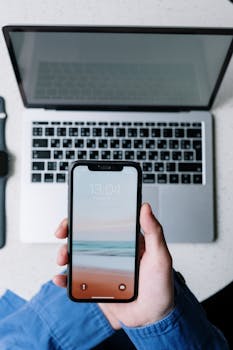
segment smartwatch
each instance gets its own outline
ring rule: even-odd
[[[8,156],[6,148],[5,137],[5,124],[6,120],[5,105],[4,100],[1,96],[0,99],[0,248],[1,248],[5,245],[6,239],[6,221],[5,200],[5,191],[6,183],[8,172]]]

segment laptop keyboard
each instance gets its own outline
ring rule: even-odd
[[[143,183],[148,184],[154,183],[159,184],[203,184],[203,166],[202,147],[203,125],[199,122],[121,122],[71,122],[67,121],[61,122],[33,122],[32,123],[32,146],[31,181],[36,183],[49,182],[63,183],[67,181],[67,171],[71,162],[75,160],[126,160],[140,162],[143,172]]]

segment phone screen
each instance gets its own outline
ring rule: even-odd
[[[71,226],[72,232],[71,251],[72,257],[71,276],[71,295],[73,299],[98,300],[131,300],[135,298],[137,279],[137,255],[138,223],[138,187],[139,177],[137,167],[129,166],[123,166],[120,171],[106,171],[90,170],[87,165],[78,165],[73,169],[72,176],[72,215]]]

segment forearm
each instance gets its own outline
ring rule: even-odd
[[[229,349],[226,341],[223,336],[214,326],[209,323],[201,306],[193,295],[186,286],[179,282],[175,273],[175,288],[176,292],[175,301],[175,308],[169,315],[160,321],[144,327],[130,328],[123,325],[123,328],[133,342],[137,349],[144,350],[155,348],[158,349],[173,349],[192,350],[196,349],[205,350],[225,350]]]
[[[64,289],[56,287],[53,283],[49,282],[43,286],[39,293],[34,298],[8,317],[0,321],[0,347],[2,350],[29,349],[39,350],[62,349],[67,350],[76,349],[85,350],[90,349],[98,344],[115,332],[114,331],[96,303],[75,303],[69,300]]]

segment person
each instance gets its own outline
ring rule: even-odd
[[[109,349],[126,349],[135,348],[140,350],[163,349],[182,349],[224,350],[229,348],[223,334],[209,322],[203,309],[195,297],[187,287],[183,278],[173,270],[171,257],[164,238],[162,227],[153,215],[150,205],[146,203],[141,206],[140,221],[144,236],[141,246],[139,277],[139,288],[137,300],[129,303],[76,303],[68,299],[65,288],[67,283],[67,277],[65,273],[56,276],[42,287],[38,294],[28,302],[23,301],[8,291],[0,300],[0,343],[0,350],[35,350],[72,350],[101,349],[101,344],[106,345],[108,340],[120,332],[126,336],[119,346],[117,336]],[[57,258],[57,263],[64,267],[68,262],[67,245],[63,244],[60,249]],[[56,237],[63,239],[67,237],[67,220],[63,220],[56,231]]]

